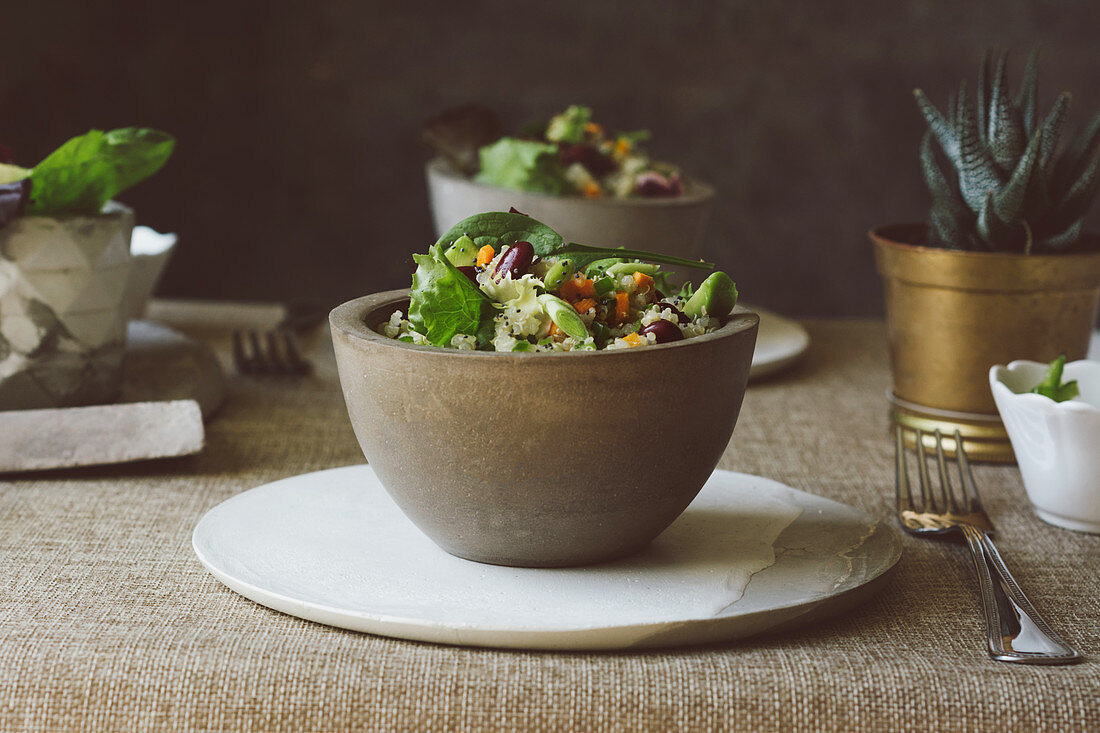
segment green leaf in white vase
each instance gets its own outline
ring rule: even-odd
[[[1062,382],[1063,373],[1066,360],[1066,355],[1061,355],[1050,363],[1043,380],[1031,390],[1032,393],[1043,395],[1057,402],[1067,401],[1079,396],[1080,392],[1077,381]]]
[[[52,215],[70,213],[98,214],[109,200],[158,171],[171,155],[175,145],[175,139],[166,133],[155,130],[131,127],[108,131],[92,130],[83,135],[70,139],[31,170],[32,200],[26,209],[29,215]]]

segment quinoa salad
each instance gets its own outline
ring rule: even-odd
[[[484,183],[521,190],[591,198],[674,197],[683,194],[682,176],[676,167],[652,160],[641,144],[650,137],[648,131],[612,133],[592,120],[591,108],[575,105],[554,116],[540,129],[532,130],[530,137],[503,137],[479,150],[480,171],[474,179]]]
[[[735,285],[725,272],[712,272],[696,289],[690,283],[674,288],[662,264],[713,270],[711,264],[648,252],[590,247],[568,243],[544,224],[513,210],[475,215],[457,224],[426,253],[412,256],[417,264],[408,313],[398,310],[377,329],[387,337],[414,344],[457,349],[514,352],[591,351],[638,348],[682,340],[717,330],[722,326],[738,300]]]

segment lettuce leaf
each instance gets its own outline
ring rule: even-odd
[[[456,334],[464,334],[476,337],[479,348],[491,342],[493,334],[493,318],[496,312],[491,299],[445,258],[440,244],[431,246],[427,255],[413,254],[418,267],[413,276],[408,318],[414,329],[425,336],[433,346],[447,346]]]
[[[480,171],[474,180],[487,184],[517,190],[556,194],[561,194],[567,189],[556,145],[505,137],[493,144],[481,148],[479,152]]]
[[[587,107],[572,105],[562,113],[554,116],[548,124],[545,135],[549,141],[576,144],[584,141],[585,128],[591,120],[591,109]]]
[[[94,130],[69,140],[34,167],[30,175],[33,185],[33,200],[28,207],[28,214],[47,215],[70,213],[98,213],[109,200],[158,171],[172,154],[176,140],[166,133],[151,129],[130,127],[108,131]]]

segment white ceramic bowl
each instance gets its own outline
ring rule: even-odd
[[[143,319],[149,301],[159,281],[170,258],[178,239],[175,233],[159,233],[146,226],[135,226],[131,238],[131,248],[132,268],[126,286],[126,290],[122,306],[130,319]]]
[[[1078,380],[1080,398],[1059,403],[1028,391],[1043,379],[1048,365],[1030,361],[1015,361],[1006,366],[995,365],[989,372],[990,387],[1013,447],[1028,496],[1040,518],[1051,524],[1078,531],[1100,533],[1100,362],[1082,360],[1066,364],[1063,377],[1065,381]]]
[[[594,199],[517,191],[479,183],[455,171],[443,161],[438,159],[427,163],[426,172],[431,207],[436,236],[440,236],[456,223],[473,214],[490,211],[508,211],[511,206],[551,226],[568,241],[594,246],[626,248],[660,252],[687,258],[698,258],[714,194],[712,187],[698,181],[685,179],[684,193],[676,197],[633,198],[627,199],[604,198]]]

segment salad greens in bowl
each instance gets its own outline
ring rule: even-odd
[[[651,137],[648,130],[615,133],[593,120],[591,108],[573,104],[547,121],[528,124],[516,136],[498,136],[500,125],[491,112],[479,107],[469,107],[450,110],[428,121],[424,129],[424,138],[444,159],[479,183],[520,191],[558,195],[616,199],[674,197],[684,193],[684,183],[679,169],[671,164],[653,161],[642,145]]]
[[[599,248],[569,243],[550,227],[513,209],[509,212],[490,212],[468,217],[454,226],[425,254],[412,255],[417,264],[407,316],[398,309],[380,329],[386,336],[415,344],[471,350],[534,352],[634,348],[678,341],[717,330],[736,305],[737,291],[733,281],[724,272],[714,272],[696,289],[690,284],[673,288],[661,263],[691,268],[714,269],[710,263],[633,250]]]
[[[424,137],[439,155],[425,167],[436,234],[442,236],[455,222],[481,212],[506,210],[513,206],[556,228],[566,240],[579,242],[612,241],[631,249],[660,252],[685,257],[695,257],[699,251],[714,193],[709,185],[689,177],[670,164],[653,161],[643,147],[649,132],[610,133],[592,118],[589,108],[574,105],[546,122],[531,125],[514,136],[502,136],[499,119],[485,107],[470,106],[449,111],[425,123]]]
[[[549,227],[519,213],[495,212],[467,221],[421,256],[413,288],[366,296],[338,306],[330,315],[333,342],[348,413],[363,452],[391,496],[412,522],[444,550],[467,559],[503,565],[539,567],[581,565],[608,561],[641,550],[685,509],[709,477],[729,443],[742,402],[758,326],[757,315],[733,308],[733,284],[712,273],[711,295],[696,299],[709,324],[690,337],[671,308],[660,307],[659,329],[679,329],[681,337],[666,340],[640,335],[653,308],[648,289],[668,286],[646,260],[665,256],[571,245]],[[600,348],[595,334],[601,319],[614,318],[619,297],[585,294],[608,277],[615,288],[636,277],[648,287],[631,292],[645,308],[628,306]],[[517,278],[505,270],[511,253],[527,251],[518,242],[528,242],[539,259]],[[450,260],[487,247],[496,253],[480,269]],[[529,336],[500,324],[503,319],[525,320]],[[475,279],[500,274],[500,281],[476,286],[466,267],[473,267]],[[683,312],[703,287],[681,296]],[[581,312],[587,298],[598,303]]]

